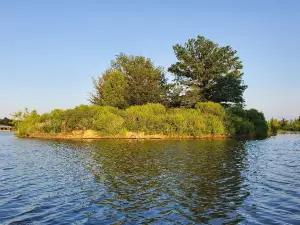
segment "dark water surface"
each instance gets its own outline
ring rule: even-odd
[[[254,141],[214,140],[160,141],[119,141],[113,140],[91,141],[53,141],[15,138],[11,133],[0,133],[0,224],[171,224],[237,224],[300,224],[300,135],[282,135],[264,140]]]

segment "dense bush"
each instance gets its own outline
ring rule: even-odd
[[[184,108],[181,113],[182,113],[183,116],[185,121],[184,132],[184,133],[188,135],[197,136],[203,134],[205,134],[206,127],[203,116],[199,111],[192,109],[188,109],[184,110]]]
[[[228,127],[230,127],[232,133],[239,136],[264,137],[268,135],[269,128],[264,116],[263,113],[259,112],[255,109],[252,109],[246,110],[240,107],[235,106],[237,107],[232,107],[227,110],[228,118],[229,122]]]
[[[212,102],[198,102],[195,106],[196,109],[200,110],[201,113],[206,114],[211,114],[217,116],[224,117],[226,114],[224,109],[220,104]]]
[[[64,112],[65,111],[57,109],[55,110],[54,110],[50,113],[43,114],[40,118],[40,125],[42,129],[45,133],[57,133],[62,132],[62,130],[63,122],[62,124]]]
[[[163,105],[159,104],[153,104],[149,103],[141,106],[134,106],[130,107],[125,110],[125,115],[126,127],[128,130],[137,132],[140,131],[148,133],[161,133],[163,130],[163,117],[164,117],[166,113],[166,109]]]
[[[85,105],[81,105],[73,109],[63,110],[56,109],[51,112],[40,115],[34,111],[25,113],[19,123],[15,123],[18,128],[20,136],[25,136],[39,132],[52,134],[59,133],[69,133],[75,130],[93,130],[104,136],[111,135],[123,134],[127,132],[142,132],[146,134],[177,135],[199,136],[204,135],[257,136],[266,136],[268,130],[268,126],[264,118],[263,114],[253,109],[247,110],[237,107],[233,107],[225,111],[223,107],[218,103],[206,102],[197,103],[193,109],[179,108],[171,108],[167,109],[163,105],[150,103],[140,106],[132,106],[124,110],[119,109],[109,106],[99,106],[95,105],[91,106]]]
[[[269,131],[269,135],[276,135],[280,127],[280,125],[278,121],[276,119],[272,118],[268,123]]]
[[[29,134],[37,132],[40,132],[41,130],[40,118],[41,118],[39,114],[34,110],[32,112],[28,113],[26,109],[25,112],[21,115],[22,119],[22,121],[18,121],[14,122],[15,126],[17,126],[18,135],[22,137],[28,136]]]
[[[124,131],[124,125],[123,127],[124,121],[124,119],[120,116],[111,112],[107,111],[104,111],[103,113],[99,115],[97,119],[95,120],[93,124],[95,129],[96,130],[100,132],[100,134],[107,135],[111,135],[123,133],[121,132]]]

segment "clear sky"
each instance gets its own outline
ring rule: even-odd
[[[0,0],[0,117],[8,116],[15,111],[27,107],[43,112],[49,111],[54,108],[70,108],[80,104],[87,104],[88,92],[93,91],[91,78],[100,75],[107,68],[115,55],[121,52],[149,57],[157,64],[166,68],[176,61],[171,45],[182,43],[200,34],[222,45],[230,45],[237,50],[244,65],[244,81],[249,87],[245,93],[247,108],[254,107],[264,112],[266,117],[291,118],[300,116],[300,59],[299,55],[300,49],[300,1],[292,0],[210,1],[187,1],[163,0],[109,1],[93,0],[79,1],[51,0],[46,1]]]

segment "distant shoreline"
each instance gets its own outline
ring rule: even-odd
[[[300,134],[300,131],[290,131],[282,130],[278,130],[278,134]]]
[[[47,134],[43,133],[37,133],[29,135],[23,138],[51,139],[67,139],[65,140],[86,139],[96,140],[107,139],[134,139],[157,140],[173,140],[196,139],[226,139],[231,137],[227,135],[222,135],[206,134],[198,136],[182,135],[173,135],[151,134],[145,134],[142,132],[128,132],[124,134],[116,135],[108,135],[102,136],[97,132],[92,130],[80,131],[82,130],[77,130],[70,133]]]

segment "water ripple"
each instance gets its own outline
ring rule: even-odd
[[[264,140],[254,141],[213,140],[165,141],[98,141],[88,142],[54,141],[18,139],[8,134],[0,134],[0,224],[171,224],[300,224],[300,135],[281,135]]]

